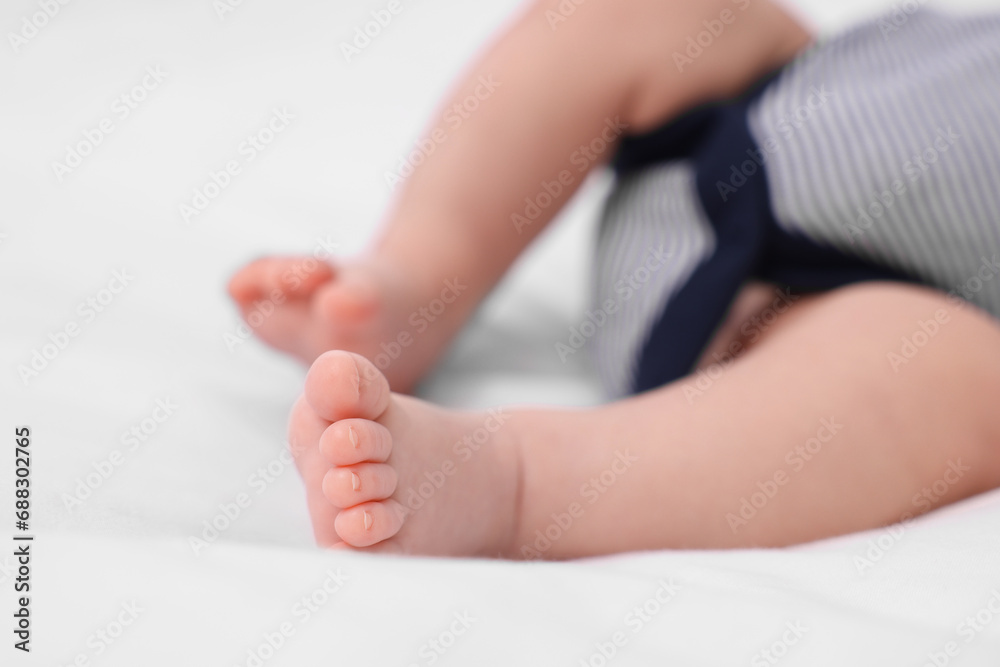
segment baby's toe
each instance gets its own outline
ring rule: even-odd
[[[311,257],[267,257],[253,261],[235,274],[228,285],[230,295],[238,302],[242,304],[258,299],[274,298],[278,296],[293,297],[308,297],[321,286],[331,281],[334,276],[333,270],[330,266]]]
[[[362,463],[345,467],[336,467],[326,472],[322,485],[323,493],[331,504],[339,508],[350,508],[367,502],[387,499],[395,491],[399,476],[391,466],[380,463]]]
[[[243,267],[233,275],[228,284],[228,291],[231,297],[240,304],[248,303],[260,297],[264,289],[265,278],[267,274],[267,264],[273,260],[265,259],[254,261]]]
[[[373,545],[395,536],[403,525],[402,507],[393,500],[378,502],[369,502],[339,512],[335,524],[336,532],[345,543],[355,547],[365,547]]]
[[[379,311],[382,306],[382,299],[378,284],[370,277],[350,271],[338,273],[337,280],[329,282],[316,291],[313,307],[315,315],[325,321],[343,328],[349,328],[353,325],[363,325],[368,323]]]
[[[338,466],[347,466],[367,461],[376,462],[386,462],[392,450],[392,438],[388,429],[378,423],[361,419],[345,419],[330,425],[323,433],[319,441],[319,448],[329,463]]]
[[[305,385],[305,398],[320,417],[331,422],[354,418],[373,420],[381,416],[388,406],[391,397],[388,383],[384,376],[371,362],[357,354],[341,351],[331,351],[323,354],[314,362],[308,374]]]

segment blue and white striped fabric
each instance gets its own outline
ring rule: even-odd
[[[634,294],[598,334],[596,356],[608,392],[620,396],[671,381],[690,370],[743,280],[756,277],[808,292],[863,280],[892,277],[926,284],[959,295],[1000,318],[1000,15],[956,17],[920,8],[907,15],[872,21],[816,46],[744,100],[694,112],[661,131],[627,140],[619,157],[619,182],[607,206],[598,247],[595,305],[616,298],[615,284],[641,266],[649,249],[663,245],[671,260]],[[695,339],[683,334],[677,323],[697,332]],[[731,277],[713,279],[735,264]]]
[[[611,196],[606,207],[606,219],[616,221],[614,239],[603,239],[595,271],[599,297],[595,306],[609,313],[619,307],[620,313],[612,313],[595,341],[596,358],[606,363],[601,365],[601,375],[606,386],[613,387],[616,395],[624,395],[632,383],[635,369],[625,360],[637,360],[643,349],[652,322],[659,318],[670,298],[689,279],[695,268],[715,252],[715,235],[712,226],[702,212],[695,188],[694,168],[690,162],[673,162],[649,168],[633,177],[623,179]],[[643,257],[660,248],[667,257],[666,264],[645,281],[634,275],[643,264]],[[677,220],[684,224],[665,223]]]

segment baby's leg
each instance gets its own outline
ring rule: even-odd
[[[377,245],[368,257],[321,275],[293,293],[258,330],[263,339],[310,362],[328,349],[348,349],[372,358],[404,334],[415,334],[415,339],[385,371],[394,389],[407,391],[426,372],[487,292],[576,190],[590,171],[609,157],[621,134],[646,131],[699,103],[738,94],[764,74],[791,59],[809,43],[810,35],[770,0],[624,0],[584,4],[566,22],[552,23],[560,1],[544,0],[534,4],[462,79],[431,127],[447,131],[447,139],[406,182]],[[303,260],[278,259],[254,263],[235,277],[230,290],[249,317],[255,301],[288,291],[283,278]],[[690,63],[675,60],[708,25],[716,26],[714,42]],[[489,97],[453,130],[454,106],[489,89]],[[418,317],[428,325],[415,332],[410,316],[440,300],[444,291],[452,303],[434,318]],[[526,200],[538,200],[541,194],[552,200],[539,211],[526,210]]]
[[[996,412],[996,396],[1000,395],[1000,325],[971,306],[960,307],[938,292],[899,284],[869,283],[803,299],[764,332],[764,336],[707,388],[691,376],[658,390],[580,415],[544,411],[520,413],[515,426],[528,435],[522,444],[523,512],[514,551],[534,546],[542,533],[575,502],[583,513],[544,554],[550,557],[572,557],[634,549],[782,546],[876,527],[902,520],[1000,485],[1000,420]]]
[[[477,414],[450,412],[411,398],[390,394],[384,380],[362,384],[370,362],[342,353],[329,353],[312,366],[305,396],[293,414],[290,437],[305,479],[319,542],[427,554],[568,558],[643,549],[779,546],[877,527],[1000,485],[1000,426],[995,403],[1000,391],[1000,326],[970,305],[960,309],[938,292],[896,284],[870,283],[804,299],[767,329],[765,335],[694,401],[689,400],[690,377],[647,394],[591,410],[514,410]],[[927,342],[914,357],[903,339]]]

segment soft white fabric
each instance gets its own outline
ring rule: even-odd
[[[304,369],[253,341],[227,347],[239,320],[223,294],[226,277],[257,254],[310,252],[321,237],[347,254],[364,246],[391,196],[383,177],[409,151],[443,91],[468,59],[518,7],[516,2],[401,2],[402,12],[349,64],[338,46],[386,4],[245,0],[220,19],[217,2],[91,0],[66,4],[25,44],[0,48],[0,278],[4,307],[0,312],[0,422],[8,450],[0,463],[0,498],[13,498],[13,427],[32,426],[34,653],[3,664],[68,665],[81,654],[101,665],[248,664],[247,652],[287,620],[296,632],[266,665],[430,665],[434,654],[425,646],[466,612],[476,620],[436,664],[601,664],[594,645],[626,633],[615,664],[754,664],[755,653],[781,639],[786,623],[799,621],[808,629],[783,664],[921,664],[927,651],[940,651],[967,614],[975,614],[1000,587],[1000,496],[993,494],[910,527],[897,542],[878,532],[790,550],[630,555],[579,563],[545,564],[373,558],[320,552],[312,546],[301,483],[282,457],[286,415],[304,379]],[[596,381],[582,353],[563,364],[554,348],[582,318],[593,222],[606,181],[599,177],[494,295],[425,390],[426,397],[460,407],[526,402],[588,405],[601,400]],[[233,159],[243,168],[210,206],[187,225],[178,209]],[[350,578],[313,619],[302,625],[294,602],[322,585],[330,568]],[[961,648],[960,665],[993,665],[1000,649],[1000,619]],[[114,128],[61,183],[52,167],[107,118]],[[240,151],[241,141],[267,124],[276,110],[295,118],[252,163]],[[638,635],[625,615],[655,595],[665,578],[682,587]],[[80,329],[37,376],[23,382],[18,370],[62,332],[74,323]],[[242,494],[251,501],[218,539],[196,554],[190,544]],[[133,600],[144,611],[106,651],[96,637]],[[41,11],[37,2],[11,0],[1,9],[5,31],[22,31],[22,19]],[[6,547],[0,560],[5,615],[12,612],[13,559]],[[114,101],[145,80],[149,91],[125,119]],[[863,574],[856,562],[879,536],[889,551]],[[815,3],[816,16],[833,15],[832,3]]]

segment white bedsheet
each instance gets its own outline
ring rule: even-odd
[[[232,344],[239,320],[223,294],[227,275],[256,254],[307,251],[333,244],[345,255],[365,245],[391,196],[383,177],[413,145],[436,101],[470,55],[517,9],[517,2],[401,1],[402,12],[349,64],[338,46],[387,2],[230,1],[222,18],[211,0],[163,3],[86,0],[62,5],[35,35],[25,36],[22,20],[40,11],[38,2],[9,0],[0,11],[0,26],[23,37],[0,48],[0,282],[4,306],[0,313],[0,431],[8,453],[0,457],[0,496],[6,523],[13,494],[13,428],[25,424],[33,428],[33,651],[30,658],[4,645],[1,664],[62,665],[250,665],[264,635],[294,631],[265,665],[599,664],[621,632],[612,664],[773,664],[759,652],[772,646],[784,665],[919,665],[955,640],[954,665],[1000,665],[1000,494],[991,494],[934,514],[900,532],[881,531],[788,550],[640,554],[563,565],[378,558],[320,552],[313,548],[300,481],[282,456],[286,417],[305,370],[253,341]],[[433,400],[468,408],[519,401],[587,406],[602,398],[583,354],[562,363],[553,349],[583,313],[590,239],[605,180],[598,177],[489,301],[423,393]],[[889,2],[803,3],[816,24],[832,28]],[[242,167],[205,211],[186,221],[178,209],[233,159]],[[240,144],[278,113],[289,123],[251,163]],[[2,617],[13,614],[14,548],[1,548]],[[58,175],[52,163],[66,161],[67,146],[96,136],[105,135],[78,167]],[[331,572],[341,588],[307,618],[301,597],[323,599]],[[230,526],[200,549],[190,546],[212,520]],[[49,354],[37,376],[22,374],[36,352]],[[108,645],[97,632],[118,633],[117,619],[132,622]],[[969,635],[966,617],[978,615],[984,628]],[[242,493],[250,500],[236,517],[232,505]]]

